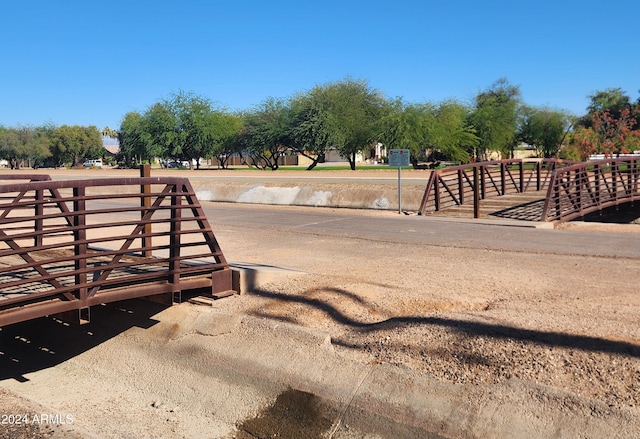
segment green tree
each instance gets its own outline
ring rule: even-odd
[[[104,149],[100,131],[94,126],[85,127],[76,125],[72,126],[64,125],[54,130],[51,141],[51,152],[55,161],[58,166],[67,163],[74,165],[78,163],[80,159],[86,158],[91,159],[102,157],[104,153]]]
[[[291,131],[291,114],[290,107],[286,101],[272,98],[268,98],[258,108],[244,115],[244,124],[240,138],[242,148],[247,155],[245,159],[248,165],[263,169],[277,170],[279,166],[279,158],[290,149],[291,141],[290,135]]]
[[[323,88],[322,104],[327,111],[328,129],[331,133],[331,139],[341,156],[348,159],[352,171],[356,169],[356,155],[376,141],[376,136],[379,131],[378,124],[379,120],[384,114],[386,101],[380,93],[369,86],[365,80],[346,79],[341,81],[327,84]]]
[[[475,108],[470,119],[479,139],[478,147],[475,152],[475,157],[482,160],[486,160],[491,152],[497,152],[503,156],[509,156],[515,144],[517,121],[516,111],[520,101],[520,93],[518,87],[510,84],[506,78],[497,81],[488,89],[478,94],[475,99]]]
[[[133,111],[126,114],[122,119],[118,133],[118,139],[120,147],[119,153],[117,154],[116,159],[123,166],[129,168],[135,166],[138,162],[144,159],[149,159],[148,148],[150,136],[146,133],[142,114]]]
[[[455,101],[446,101],[438,105],[426,104],[405,104],[399,99],[390,104],[390,109],[380,121],[381,131],[380,140],[390,148],[409,149],[413,166],[417,168],[419,160],[448,160],[466,162],[470,160],[472,149],[479,143],[474,129],[467,121],[469,112],[466,107]]]
[[[543,157],[548,158],[557,155],[567,135],[572,127],[571,117],[565,112],[552,110],[548,108],[539,108],[526,106],[521,106],[519,129],[517,137],[518,140],[534,147],[538,157]]]
[[[213,110],[211,101],[203,97],[189,93],[181,92],[172,96],[165,104],[176,117],[176,135],[180,145],[180,157],[184,159],[195,160],[198,168],[200,167],[200,158],[213,154],[214,142],[218,141],[221,118],[221,112]]]
[[[118,131],[111,128],[107,126],[102,129],[101,133],[103,137],[105,137],[113,139],[118,139],[118,135],[119,135]]]
[[[430,130],[429,142],[429,146],[433,151],[437,151],[446,160],[466,163],[470,161],[474,150],[479,144],[480,140],[476,134],[476,130],[469,122],[470,112],[467,107],[456,101],[452,100],[448,100],[439,104],[435,112],[435,119]]]
[[[310,159],[311,163],[306,170],[311,170],[316,167],[318,163],[324,162],[328,148],[336,144],[339,140],[336,136],[336,123],[330,110],[323,86],[317,86],[307,92],[299,94],[293,97],[290,102],[291,110],[290,146],[299,154]]]
[[[145,160],[150,160],[155,157],[170,158],[183,160],[196,161],[196,165],[199,169],[201,158],[219,153],[226,138],[231,135],[239,129],[237,117],[232,117],[222,109],[215,108],[210,100],[201,96],[190,93],[180,92],[150,106],[142,116],[139,128],[141,143],[145,145],[145,153],[140,153],[140,157]]]
[[[587,113],[581,120],[581,125],[587,127],[591,127],[593,122],[593,116],[597,114],[601,114],[606,110],[615,119],[619,118],[623,109],[631,107],[630,98],[621,88],[606,88],[608,89],[598,91],[591,95],[589,95],[590,102],[587,108]]]
[[[84,154],[85,154],[84,158],[91,159],[104,158],[106,151],[104,148],[102,137],[100,130],[95,126],[86,126],[82,127],[85,137],[85,141],[84,145],[86,149],[85,148]]]
[[[19,165],[20,155],[20,142],[17,130],[10,128],[0,127],[0,158],[7,160],[11,168],[14,169]]]
[[[228,161],[230,157],[237,153],[241,153],[241,146],[238,139],[243,127],[243,121],[241,116],[234,114],[219,112],[214,112],[211,116],[213,125],[212,146],[211,154],[217,158],[218,166],[224,169],[228,168]]]
[[[0,127],[0,157],[8,161],[11,169],[17,169],[22,166],[37,167],[47,158],[51,155],[49,148],[49,137],[43,128],[24,127],[6,128]]]
[[[327,112],[320,104],[313,99],[314,92],[313,90],[306,94],[300,94],[294,97],[291,101],[293,123],[291,127],[291,147],[299,154],[310,159],[313,162],[306,168],[311,171],[319,163],[325,161],[326,151],[330,144],[330,133],[327,128]]]
[[[182,158],[183,154],[183,137],[180,130],[178,118],[170,104],[166,101],[153,104],[143,113],[141,130],[145,141],[146,149],[144,155],[140,158],[150,162],[152,158],[156,157],[169,158]]]
[[[215,155],[221,157],[225,154],[225,145],[230,145],[229,138],[239,132],[242,122],[239,116],[229,114],[223,109],[214,108],[210,100],[194,94],[181,92],[148,107],[143,114],[131,112],[126,115],[121,124],[119,135],[121,154],[119,158],[129,166],[138,160],[151,162],[153,158],[159,157],[164,159],[195,160],[199,169],[201,157]],[[108,134],[105,128],[104,134]]]
[[[26,148],[26,159],[30,167],[36,168],[42,165],[46,159],[52,156],[50,149],[51,138],[48,131],[47,127],[42,126],[40,127],[32,128],[28,129]]]
[[[408,104],[399,99],[388,103],[387,110],[377,123],[379,134],[377,138],[389,149],[410,149],[410,161],[416,168],[420,159],[424,158],[425,153],[430,144],[432,130],[436,123],[436,110],[433,106],[425,104]]]

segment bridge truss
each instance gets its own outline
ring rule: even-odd
[[[148,296],[168,303],[180,302],[182,291],[207,289],[212,294],[220,294],[232,290],[232,274],[208,221],[189,181],[183,178],[121,178],[63,181],[52,181],[49,177],[40,175],[27,176],[19,175],[0,176],[5,184],[0,184],[0,327],[10,324],[47,315],[61,314],[76,316],[81,322],[89,320],[91,306],[132,298]],[[19,179],[29,180],[25,182],[14,182]]]
[[[424,215],[454,207],[474,203],[474,217],[478,218],[480,201],[488,198],[526,192],[546,190],[543,208],[536,220],[559,222],[573,220],[595,211],[625,203],[632,203],[640,198],[640,192],[638,182],[640,178],[640,157],[608,158],[590,162],[575,162],[552,159],[505,160],[474,163],[435,170],[430,177],[418,213]]]

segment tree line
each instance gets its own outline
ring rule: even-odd
[[[58,127],[51,125],[36,127],[25,126],[8,128],[0,125],[0,159],[5,159],[13,170],[24,166],[31,167],[60,167],[66,165],[74,165],[86,159],[93,159],[102,158],[105,154],[101,132],[94,126],[73,126],[63,125]]]
[[[229,156],[240,155],[249,166],[274,170],[279,168],[279,157],[286,154],[298,154],[310,159],[309,170],[324,160],[329,149],[334,149],[355,169],[357,156],[379,142],[389,149],[410,149],[411,164],[417,167],[422,162],[452,161],[466,163],[475,160],[486,160],[494,154],[510,158],[518,146],[524,144],[534,148],[538,157],[559,157],[581,161],[596,153],[626,153],[640,149],[639,132],[640,101],[634,102],[619,88],[600,91],[591,96],[587,114],[577,118],[565,111],[527,105],[522,100],[519,88],[503,78],[477,94],[469,106],[453,99],[438,103],[411,103],[401,98],[389,99],[362,80],[345,79],[314,87],[285,99],[268,98],[255,108],[246,111],[231,113],[216,107],[207,98],[181,92],[151,106],[143,113],[131,112],[124,117],[118,135],[124,160],[130,162],[151,160],[155,157],[168,157],[199,161],[200,157],[215,157],[220,167],[225,167]]]
[[[449,100],[437,103],[411,103],[402,98],[390,99],[368,85],[367,80],[346,79],[323,84],[282,99],[268,98],[254,108],[238,112],[231,112],[214,104],[210,99],[191,93],[179,92],[149,106],[146,110],[128,112],[122,119],[119,129],[73,126],[0,128],[0,157],[9,161],[12,167],[25,163],[77,164],[78,160],[105,156],[100,136],[118,138],[120,151],[116,159],[121,166],[130,167],[157,159],[194,162],[199,168],[201,158],[214,158],[220,167],[227,167],[231,156],[240,156],[247,165],[263,169],[278,169],[282,155],[295,154],[306,156],[310,160],[309,170],[324,161],[329,150],[333,149],[355,169],[357,157],[379,143],[390,149],[410,149],[411,164],[417,167],[426,162],[452,161],[462,163],[494,157],[512,157],[516,148],[523,144],[535,149],[537,156],[583,160],[596,153],[611,154],[628,153],[640,149],[640,99],[634,103],[620,88],[605,89],[590,96],[586,115],[574,116],[565,111],[528,105],[523,102],[519,88],[503,78],[478,93],[470,104]]]

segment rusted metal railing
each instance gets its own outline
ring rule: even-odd
[[[509,159],[509,160],[478,162],[436,170],[431,173],[418,213],[422,215],[443,210],[451,207],[474,203],[474,216],[478,218],[478,202],[489,197],[501,196],[514,193],[522,193],[528,191],[540,191],[546,188],[551,180],[552,173],[556,168],[575,163],[554,159]]]
[[[232,290],[232,274],[189,180],[182,178],[121,178],[67,181],[53,181],[41,176],[34,178],[0,176],[0,181],[22,179],[28,182],[0,184],[0,326],[52,314],[69,313],[88,319],[91,306],[135,297],[150,296],[167,301],[179,301],[183,291],[207,288],[214,294]]]
[[[607,207],[633,202],[640,199],[640,158],[614,158],[577,164],[554,170],[548,189],[542,219],[544,221],[568,221]]]
[[[0,174],[0,182],[4,182],[15,181],[21,180],[29,182],[36,181],[48,181],[52,178],[47,174],[25,174],[17,173],[15,174]]]

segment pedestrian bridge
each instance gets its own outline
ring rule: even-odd
[[[146,297],[167,303],[180,302],[183,292],[207,290],[212,296],[230,294],[232,287],[232,273],[219,246],[212,229],[188,180],[184,178],[117,178],[65,181],[52,181],[47,175],[0,175],[0,327],[14,323],[48,315],[55,315],[82,322],[89,320],[91,307],[110,302],[139,297]]]
[[[48,315],[54,315],[81,322],[90,320],[91,307],[125,299],[143,297],[168,303],[181,301],[183,293],[207,291],[213,297],[231,294],[233,289],[232,274],[189,179],[172,177],[111,178],[86,180],[54,181],[42,174],[33,175],[17,174],[0,175],[0,327]],[[639,200],[640,158],[618,158],[581,163],[550,159],[488,161],[437,170],[431,173],[419,210],[421,216],[448,211],[461,206],[473,206],[473,216],[479,217],[480,206],[488,200],[532,193],[538,199],[521,206],[528,220],[556,222],[568,221],[607,207]]]
[[[436,170],[430,176],[418,213],[426,215],[447,211],[460,206],[473,206],[473,217],[479,218],[481,204],[490,198],[503,197],[513,194],[533,193],[535,200],[522,203],[521,208],[527,213],[518,219],[538,221],[557,222],[570,221],[609,207],[634,202],[640,198],[640,157],[625,157],[586,162],[574,162],[555,159],[528,159],[479,162]]]

